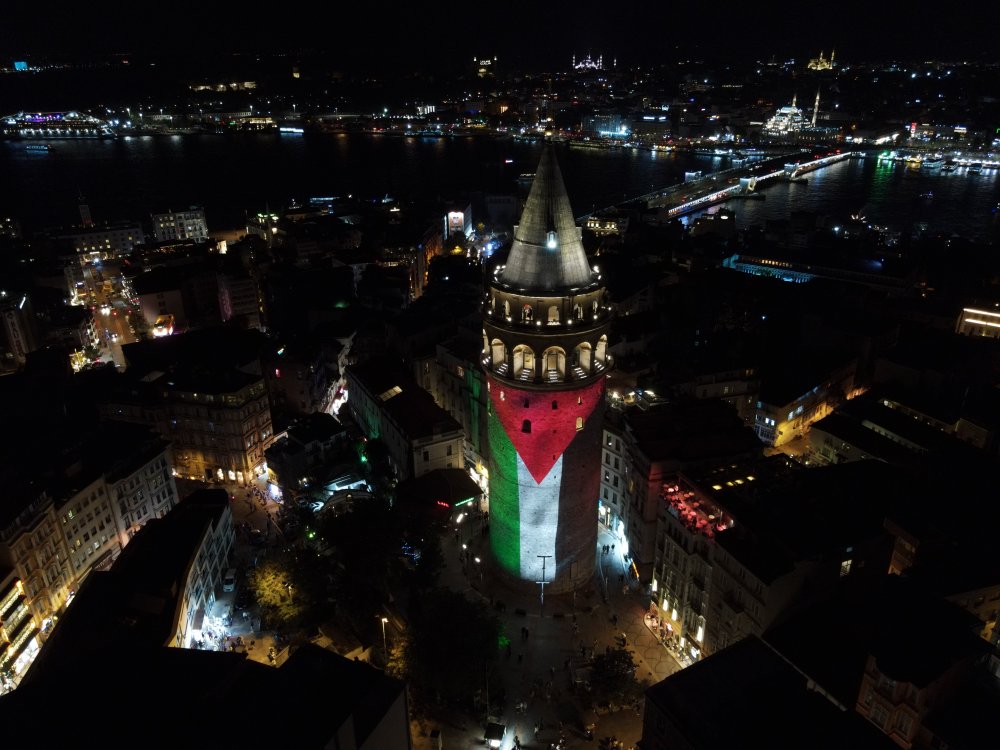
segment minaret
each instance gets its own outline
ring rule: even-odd
[[[499,568],[513,578],[534,585],[542,580],[544,560],[545,590],[557,593],[573,590],[590,582],[594,574],[604,387],[611,360],[607,350],[610,312],[599,273],[589,267],[552,145],[545,146],[514,239],[507,264],[498,268],[489,284],[484,313],[483,365],[490,391],[490,538],[492,551]]]
[[[835,50],[831,51],[830,65],[831,69],[834,67],[835,54]]]
[[[817,121],[818,111],[820,100],[820,90],[818,87],[816,95],[814,106],[811,123],[811,127],[815,128]]]
[[[796,91],[793,95],[793,99],[791,105],[793,108],[797,106],[797,93]]]

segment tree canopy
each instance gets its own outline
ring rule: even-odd
[[[635,677],[635,665],[631,654],[626,648],[612,648],[605,653],[596,655],[593,662],[590,679],[592,696],[595,701],[622,704],[631,702],[641,696],[643,687]]]
[[[475,693],[483,689],[498,657],[501,631],[499,620],[483,603],[470,600],[462,594],[445,589],[435,589],[420,597],[413,606],[408,630],[399,654],[394,655],[393,667],[400,676],[408,681],[418,703],[467,703]]]

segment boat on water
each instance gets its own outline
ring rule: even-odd
[[[968,165],[968,172],[978,174],[982,172],[983,168],[983,163],[975,162]]]
[[[941,168],[942,173],[943,172],[953,172],[956,170],[956,166],[952,164],[947,164]]]
[[[936,169],[941,167],[944,163],[943,159],[936,157],[932,157],[923,160],[923,168],[930,169]]]
[[[932,199],[934,196],[933,192],[927,191],[929,192],[922,193],[920,194],[920,198],[925,199]]]
[[[52,147],[47,144],[29,144],[25,147],[26,151],[37,153],[47,153],[53,151]]]

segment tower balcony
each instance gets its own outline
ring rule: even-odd
[[[604,361],[596,361],[586,367],[578,362],[567,366],[561,362],[550,362],[551,366],[542,367],[540,361],[535,362],[535,367],[530,362],[526,365],[521,360],[514,367],[508,359],[493,363],[489,352],[484,352],[481,358],[482,368],[497,379],[514,385],[543,387],[566,383],[566,384],[583,385],[592,383],[604,377],[613,366],[613,358],[610,354],[604,356]]]
[[[604,305],[593,311],[574,316],[561,317],[556,311],[546,318],[537,317],[526,309],[522,309],[520,315],[505,314],[503,310],[487,307],[484,314],[485,320],[495,326],[515,332],[545,335],[556,334],[571,334],[584,333],[605,326],[610,323],[612,311],[610,306]]]

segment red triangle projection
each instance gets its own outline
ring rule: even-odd
[[[536,482],[540,484],[578,432],[577,419],[582,419],[584,424],[602,397],[604,384],[603,378],[581,389],[561,391],[532,391],[514,388],[490,378],[490,397],[495,412],[520,457]],[[551,408],[554,401],[557,408]],[[530,432],[524,429],[530,425]]]

